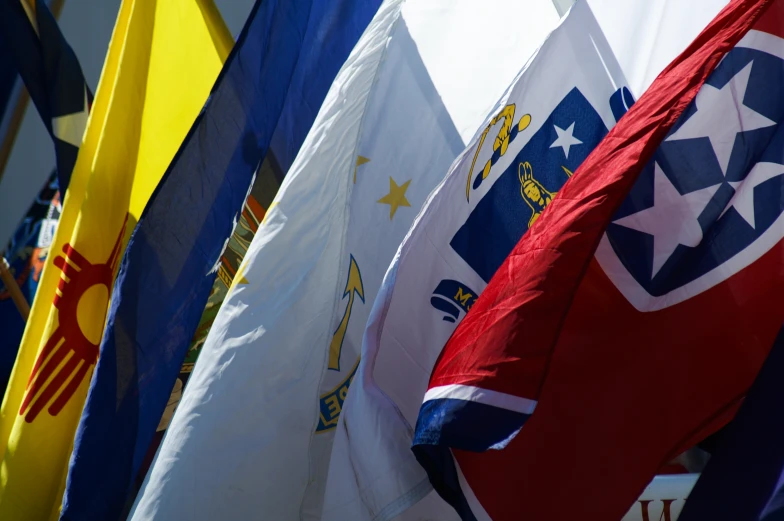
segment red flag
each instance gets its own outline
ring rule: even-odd
[[[784,246],[784,129],[784,105],[778,101],[784,88],[784,5],[774,0],[735,0],[728,5],[679,58],[663,71],[647,92],[598,146],[510,254],[447,344],[434,370],[417,427],[414,450],[439,492],[467,519],[483,518],[482,507],[493,520],[619,520],[663,464],[728,422],[759,369],[784,318]],[[444,450],[451,448],[458,468]]]

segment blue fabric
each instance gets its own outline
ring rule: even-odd
[[[317,22],[305,36],[302,48],[309,50],[301,55],[289,89],[288,97],[276,130],[273,135],[270,147],[282,172],[287,172],[305,139],[337,73],[380,5],[382,0],[369,0],[365,2],[343,0],[338,2],[312,1],[311,23]]]
[[[149,445],[152,440],[210,292],[220,256],[244,201],[255,170],[267,153],[275,128],[286,125],[306,134],[326,92],[305,96],[316,109],[301,113],[296,110],[311,85],[329,85],[380,4],[379,0],[258,0],[215,86],[207,103],[153,195],[130,240],[115,285],[98,362],[75,441],[60,520],[65,521],[116,520],[122,512]]]
[[[42,242],[43,237],[50,239],[53,233],[52,226],[59,217],[59,197],[57,193],[57,180],[56,173],[52,172],[48,180],[34,201],[5,249],[4,254],[10,265],[10,269],[27,301],[31,304],[38,286],[42,269],[48,254],[49,243],[46,239]],[[0,282],[0,346],[0,399],[5,392],[15,361],[25,326],[25,322],[2,282]],[[42,227],[47,228],[42,236]]]
[[[413,449],[415,454],[420,446],[441,445],[474,452],[481,452],[492,449],[502,449],[516,435],[531,415],[513,411],[483,403],[467,400],[447,398],[427,400],[421,407],[414,434]]]
[[[679,521],[698,521],[726,519],[736,521],[775,521],[784,520],[784,377],[784,328],[779,334],[762,368],[736,416],[719,436],[713,455],[691,493],[679,517]]]
[[[18,74],[10,55],[10,51],[5,41],[0,38],[0,120],[2,119],[8,107],[10,100]],[[4,138],[4,136],[0,136],[0,140]]]
[[[62,71],[45,67],[42,50],[43,46],[34,32],[23,10],[20,2],[0,0],[0,122],[15,109],[20,96],[17,84],[19,77],[18,66],[37,106],[42,106],[49,116],[44,118],[51,133],[51,113],[46,96],[58,94],[62,85],[70,83],[76,70],[82,86],[80,99],[83,106],[84,94],[84,80],[75,57],[57,28],[56,22],[45,6],[41,7],[41,16],[45,30],[47,52],[51,55],[63,54],[68,55],[63,61],[62,78],[55,76]],[[55,171],[47,181],[7,245],[3,250],[11,269],[28,303],[32,303],[38,284],[41,270],[47,254],[49,244],[41,244],[39,240],[41,229],[49,211],[49,205],[57,191],[57,177]],[[4,285],[0,283],[0,397],[4,394],[23,334],[25,323]],[[76,157],[75,151],[70,157],[71,163],[62,167],[68,178]],[[59,216],[59,203],[55,203],[54,213],[48,217],[55,221]],[[7,125],[0,128],[0,142],[6,138]],[[61,158],[64,162],[68,155],[67,151]]]
[[[471,509],[467,499],[461,487],[455,461],[449,447],[445,445],[435,445],[418,445],[412,449],[418,462],[425,468],[430,482],[442,498],[452,506],[463,521],[477,521]]]
[[[3,333],[0,337],[0,384],[2,388],[0,394],[4,392],[14,362],[25,324],[15,305],[2,282],[0,280],[0,329]],[[8,107],[18,75],[4,40],[0,37],[0,122],[2,120]],[[21,244],[28,244],[30,234],[25,234],[25,230],[17,230],[4,252],[13,270],[14,266],[12,258],[17,257],[16,250],[20,249]],[[0,134],[0,142],[5,139],[5,135]]]
[[[460,486],[456,466],[452,455],[451,448],[475,452],[480,452],[492,449],[501,449],[517,434],[531,415],[513,411],[483,403],[467,400],[448,398],[427,400],[421,407],[415,430],[412,446],[412,451],[420,464],[426,470],[430,482],[442,498],[452,505],[463,521],[477,521]]]
[[[52,118],[80,112],[84,110],[86,95],[88,103],[92,103],[92,94],[85,81],[78,59],[60,31],[56,21],[44,0],[36,0],[36,18],[39,34],[36,33],[19,0],[0,0],[0,38],[4,38],[4,46],[20,75],[55,145],[59,186],[62,194],[66,192],[78,152],[78,147],[55,137],[52,125]]]

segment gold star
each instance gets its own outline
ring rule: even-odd
[[[403,185],[398,186],[390,175],[390,193],[378,200],[377,203],[390,204],[390,221],[393,218],[397,210],[401,206],[409,207],[411,206],[405,195],[407,189],[411,181],[411,180],[406,181]]]
[[[357,167],[367,163],[371,160],[370,159],[360,155],[358,155],[357,158],[355,166],[353,178],[353,183],[355,184],[356,183],[357,173]]]

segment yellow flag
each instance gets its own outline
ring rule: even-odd
[[[98,353],[114,277],[130,234],[150,197],[206,100],[233,42],[212,0],[123,0],[82,144],[65,199],[57,232],[45,267],[0,414],[0,520],[57,520],[73,441]]]

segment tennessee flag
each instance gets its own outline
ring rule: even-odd
[[[98,354],[113,281],[125,245],[148,200],[203,105],[232,45],[232,39],[211,0],[123,0],[82,144],[63,205],[63,211],[0,413],[0,519],[48,520],[58,516],[74,436]]]
[[[451,337],[436,364],[418,417],[413,450],[439,494],[454,506],[464,520],[620,520],[653,476],[671,459],[706,438],[731,419],[758,372],[783,321],[784,183],[784,0],[734,0],[658,78],[578,168],[507,257]],[[637,510],[647,520],[649,500],[643,499]],[[750,519],[723,511],[721,519]]]

